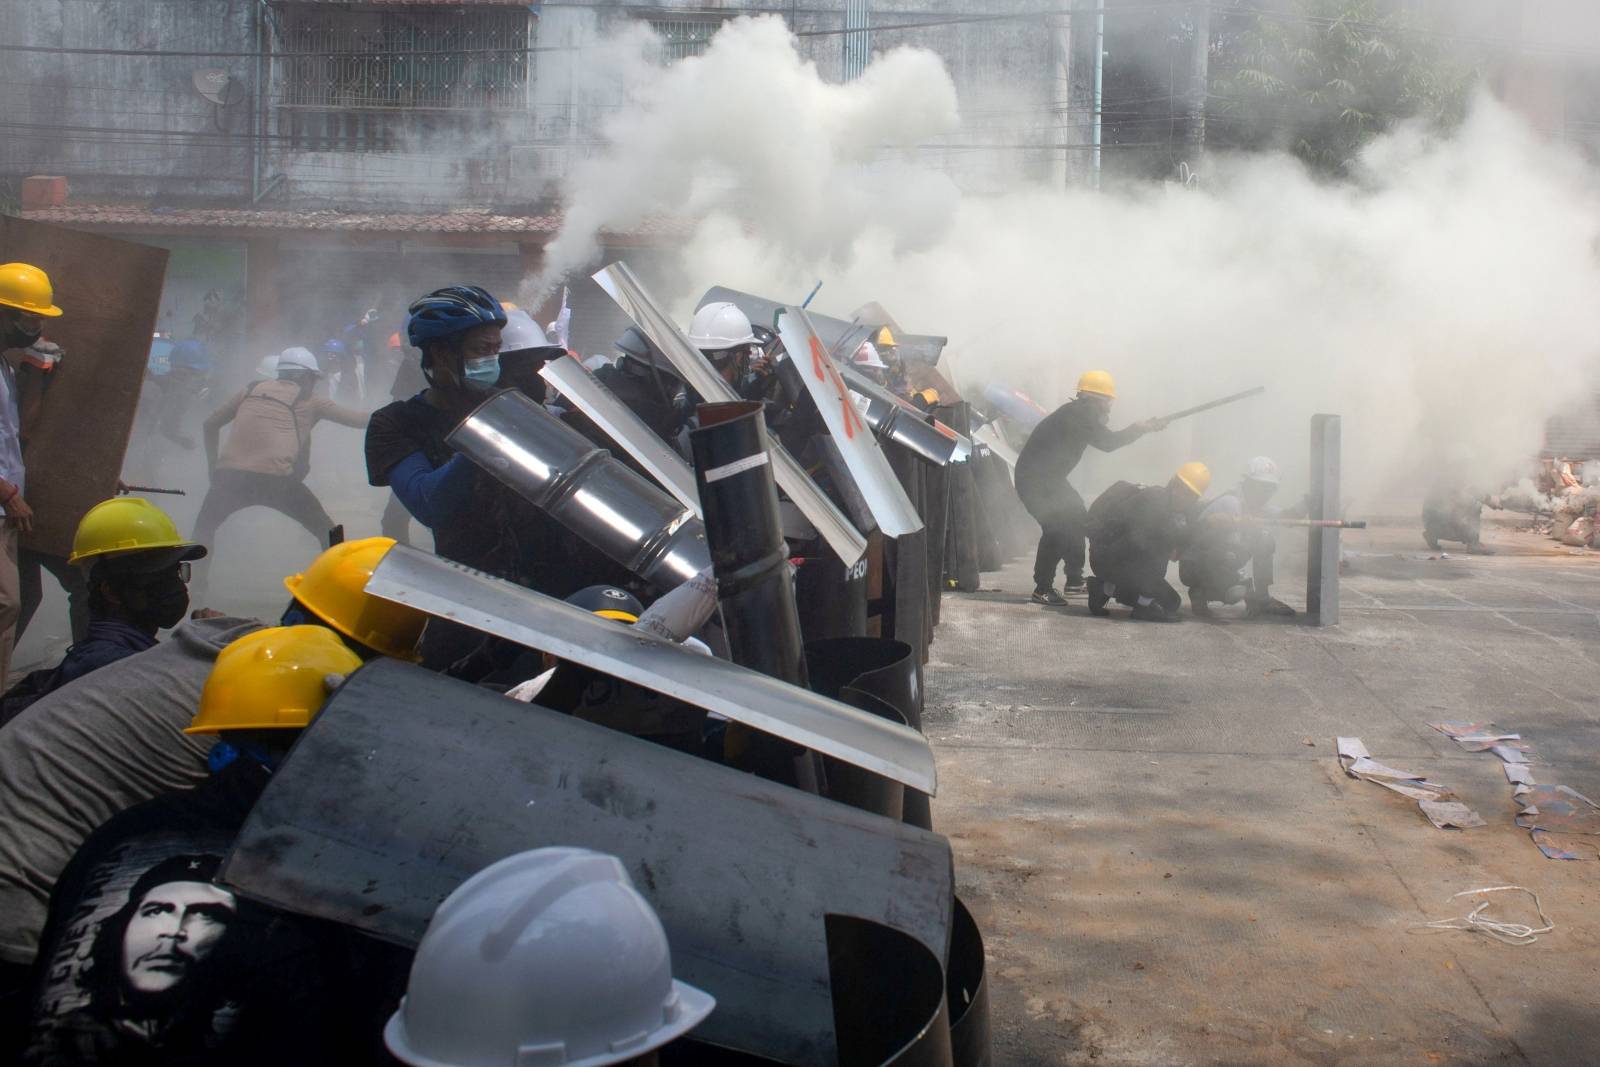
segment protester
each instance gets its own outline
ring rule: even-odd
[[[664,440],[673,443],[687,419],[686,409],[688,404],[685,385],[678,373],[664,354],[660,353],[637,326],[630,326],[614,344],[621,355],[616,361],[596,371],[594,375],[655,433]]]
[[[1089,446],[1109,453],[1167,425],[1162,419],[1143,420],[1116,432],[1108,428],[1110,409],[1117,395],[1111,374],[1096,370],[1084,373],[1079,379],[1076,398],[1043,419],[1033,430],[1019,456],[1015,468],[1016,490],[1027,510],[1041,527],[1033,572],[1034,586],[1032,602],[1057,607],[1067,602],[1053,587],[1058,564],[1066,562],[1066,588],[1068,592],[1084,589],[1084,546],[1087,518],[1083,499],[1067,480]]]
[[[86,638],[72,644],[59,666],[34,672],[7,692],[0,706],[0,723],[7,722],[37,699],[111,662],[154,647],[159,631],[179,625],[190,607],[187,585],[190,563],[207,555],[204,546],[182,539],[170,517],[145,499],[118,496],[94,506],[78,525],[69,562],[86,575],[90,616]]]
[[[372,1062],[377,1028],[391,1000],[384,985],[354,972],[353,933],[245,901],[215,881],[219,868],[248,813],[297,736],[361,659],[323,626],[295,626],[256,631],[223,648],[207,678],[186,735],[219,737],[210,751],[208,776],[196,786],[144,802],[111,818],[85,840],[56,883],[42,940],[24,1064],[30,1067],[90,1067],[134,1063],[204,1063],[255,1064]]]
[[[0,1006],[8,988],[15,991],[33,958],[50,888],[75,849],[95,828],[119,811],[170,791],[191,787],[204,779],[209,742],[185,731],[219,650],[262,625],[254,620],[218,617],[187,622],[154,648],[113,663],[38,700],[0,732],[0,825],[15,829],[0,836]],[[364,591],[373,568],[392,544],[381,538],[334,546],[286,584],[295,598],[284,618],[288,624],[318,623],[343,636],[345,646],[365,660],[384,653],[412,660],[424,617],[417,610],[378,599]]]
[[[21,409],[16,367],[25,351],[42,343],[43,319],[63,315],[62,309],[55,305],[52,285],[45,271],[31,264],[15,262],[0,265],[0,507],[4,512],[4,521],[0,528],[0,688],[8,684],[11,657],[22,605],[19,565],[19,536],[32,530],[33,512],[25,498],[25,473],[23,461]]]
[[[1267,616],[1293,618],[1295,610],[1270,595],[1276,540],[1273,530],[1258,522],[1285,514],[1269,504],[1281,481],[1277,464],[1268,457],[1258,456],[1250,461],[1240,485],[1206,504],[1180,559],[1180,580],[1188,587],[1192,611],[1198,617],[1211,617],[1210,601],[1231,605],[1245,601],[1247,618]],[[1242,571],[1247,565],[1252,571],[1247,581]]]
[[[289,348],[279,356],[275,380],[250,383],[221,406],[205,421],[205,445],[212,480],[196,521],[196,539],[214,547],[217,530],[235,512],[254,505],[267,506],[295,520],[322,545],[334,521],[304,480],[309,472],[312,430],[324,419],[355,428],[366,426],[367,413],[339,405],[315,392],[321,373],[316,357],[304,348]],[[218,447],[222,427],[233,424],[225,443]]]
[[[1166,486],[1142,487],[1123,481],[1115,483],[1099,496],[1088,511],[1089,551],[1093,576],[1088,580],[1089,611],[1096,616],[1110,615],[1105,605],[1112,599],[1133,608],[1132,617],[1140,621],[1179,622],[1180,596],[1165,578],[1169,563],[1187,542],[1199,500],[1210,484],[1210,471],[1203,463],[1185,463]]]
[[[670,946],[660,921],[616,857],[582,848],[548,847],[520,853],[494,863],[462,883],[438,906],[416,953],[405,998],[384,1031],[388,1050],[411,1067],[496,1067],[516,1063],[574,1064],[584,1067],[654,1067],[660,1049],[696,1028],[716,1006],[712,996],[673,977]]]

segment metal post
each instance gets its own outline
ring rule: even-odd
[[[1308,531],[1307,600],[1306,618],[1310,624],[1318,626],[1338,625],[1339,619],[1339,599],[1340,531],[1336,528],[1313,527]],[[1317,414],[1311,419],[1311,481],[1309,499],[1309,517],[1314,520],[1331,520],[1340,518],[1340,460],[1341,438],[1339,415]]]
[[[1095,0],[1095,51],[1093,68],[1092,187],[1097,190],[1101,187],[1101,160],[1103,125],[1103,82],[1105,47],[1104,35],[1105,29],[1105,0]]]
[[[1202,168],[1206,137],[1206,103],[1209,91],[1208,72],[1211,8],[1209,0],[1202,0],[1194,5],[1194,38],[1191,48],[1189,82],[1186,105],[1186,138],[1191,169],[1197,171]]]

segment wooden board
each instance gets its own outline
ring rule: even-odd
[[[44,399],[25,427],[26,498],[35,512],[35,527],[22,546],[52,555],[68,555],[79,518],[93,505],[114,495],[130,434],[159,307],[169,251],[59,226],[0,216],[0,262],[28,261],[46,271],[53,284],[55,301],[66,313],[45,322],[44,335],[64,348],[64,361],[53,371]]]

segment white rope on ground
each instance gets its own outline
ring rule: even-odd
[[[1540,921],[1545,925],[1536,928],[1523,924],[1506,922],[1480,917],[1492,902],[1485,899],[1465,916],[1449,918],[1414,924],[1414,927],[1436,930],[1459,930],[1476,931],[1507,944],[1526,945],[1538,940],[1538,935],[1553,931],[1555,926],[1543,911],[1538,895],[1522,886],[1508,885],[1463,891],[1450,897],[1452,901],[1462,897],[1510,891],[1520,891],[1532,897]]]

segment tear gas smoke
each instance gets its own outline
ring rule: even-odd
[[[1182,459],[1206,459],[1225,486],[1251,454],[1274,454],[1289,472],[1305,469],[1308,416],[1325,411],[1344,416],[1346,498],[1420,485],[1441,460],[1466,465],[1485,483],[1507,477],[1540,447],[1546,417],[1591,395],[1600,293],[1600,209],[1577,155],[1541,139],[1498,103],[1481,98],[1464,126],[1447,139],[1405,127],[1371,144],[1352,183],[1321,184],[1285,156],[1212,159],[1200,190],[1143,186],[1103,193],[1023,187],[1002,196],[962,196],[948,178],[899,149],[960,132],[953,84],[934,54],[902,47],[878,56],[859,81],[826,85],[775,17],[732,21],[703,55],[633,80],[633,103],[604,128],[609,147],[575,171],[567,187],[567,219],[541,281],[593,264],[598,232],[664,213],[696,220],[681,253],[682,290],[671,294],[684,321],[704,288],[719,284],[798,301],[818,276],[827,281],[816,307],[837,315],[878,299],[908,330],[948,335],[947,366],[969,392],[992,379],[1023,388],[1048,408],[1069,398],[1079,372],[1102,367],[1116,375],[1122,397],[1114,422],[1152,415],[1260,383],[1268,396],[1204,416],[1090,465],[1089,487],[1118,475],[1157,482]]]

